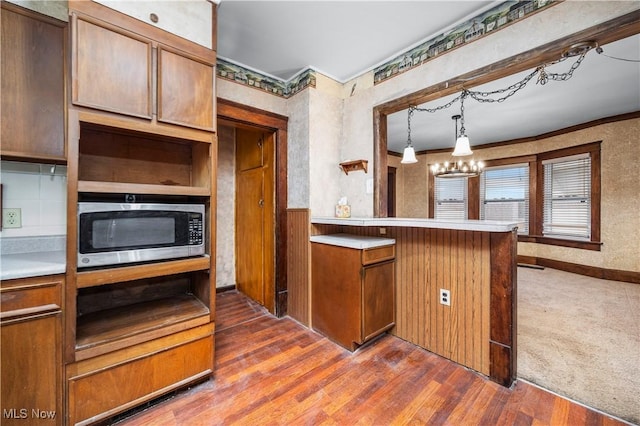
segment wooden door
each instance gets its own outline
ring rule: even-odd
[[[236,133],[236,280],[238,289],[273,312],[275,299],[275,209],[274,138],[272,134],[254,130],[238,128]]]
[[[59,311],[29,318],[20,318],[2,322],[0,329],[1,341],[0,345],[2,364],[0,384],[2,420],[2,425],[25,425],[38,423],[37,418],[46,419],[39,424],[61,425],[63,421],[63,414],[61,410],[61,378],[58,374],[61,370],[60,342],[61,314]]]

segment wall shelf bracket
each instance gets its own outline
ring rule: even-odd
[[[355,160],[353,161],[348,161],[340,163],[340,167],[344,172],[347,175],[351,172],[359,170],[363,170],[367,174],[368,166],[368,160]]]

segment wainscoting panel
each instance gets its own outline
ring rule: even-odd
[[[306,326],[310,326],[310,305],[311,301],[310,284],[310,214],[309,209],[287,209],[287,266],[288,300],[287,309],[288,315]]]

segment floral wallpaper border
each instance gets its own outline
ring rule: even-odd
[[[493,31],[497,30],[534,12],[560,2],[560,0],[508,0],[460,25],[403,53],[374,69],[374,86],[390,78],[421,65],[430,59],[459,46],[473,41]],[[281,80],[244,67],[231,62],[222,58],[218,58],[216,72],[218,77],[254,88],[276,96],[288,98],[309,87],[316,88],[316,71],[310,68],[303,71],[288,81]]]
[[[399,74],[421,65],[430,59],[459,46],[473,41],[491,32],[495,31],[532,13],[557,3],[557,0],[527,0],[523,1],[512,0],[506,1],[460,25],[413,48],[399,55],[390,61],[374,69],[374,85],[378,84]]]
[[[270,77],[220,58],[218,58],[216,72],[218,77],[251,87],[280,97],[288,98],[308,87],[316,88],[316,72],[310,68],[305,70],[290,80],[285,82],[285,81]]]

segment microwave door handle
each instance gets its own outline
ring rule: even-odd
[[[108,230],[108,240],[109,242],[113,242],[115,231],[116,223],[115,219],[112,219]]]

